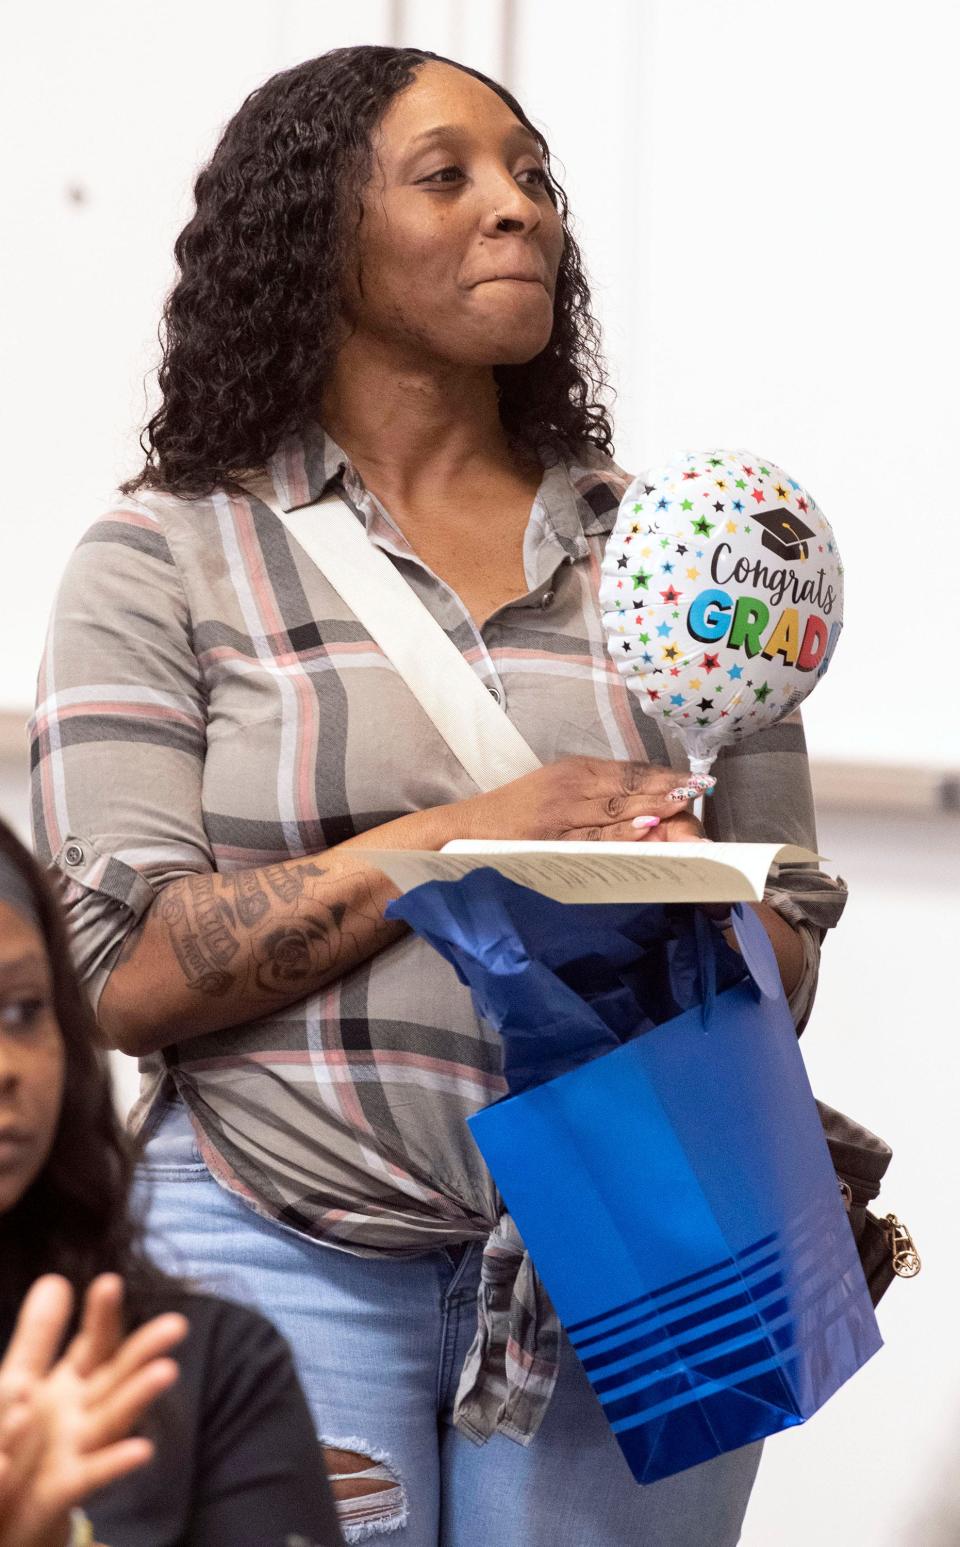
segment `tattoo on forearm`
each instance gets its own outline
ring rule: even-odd
[[[260,996],[291,1001],[340,975],[381,947],[383,934],[394,936],[397,927],[384,921],[375,883],[367,870],[329,876],[323,866],[277,864],[260,870],[246,869],[227,875],[205,875],[171,883],[156,900],[156,916],[164,928],[188,986],[200,994],[218,997],[234,994],[248,998],[253,1015]]]
[[[212,876],[201,876],[187,883],[175,882],[162,893],[158,903],[160,918],[167,926],[172,946],[190,987],[208,995],[221,996],[230,991],[236,975],[226,969],[240,948],[235,932],[236,918],[228,903],[217,892],[216,879]]]
[[[300,863],[296,867],[282,863],[272,865],[265,868],[264,874],[271,889],[282,902],[291,905],[301,898],[304,892],[307,879],[323,877],[326,873],[324,868],[312,863]]]
[[[245,926],[251,927],[259,922],[270,908],[270,899],[261,885],[256,870],[240,870],[233,878],[237,916]]]
[[[255,975],[256,986],[264,993],[289,995],[315,978],[329,964],[330,946],[327,928],[319,917],[310,917],[272,929],[255,947],[256,966]]]
[[[264,874],[270,888],[281,901],[289,905],[295,903],[303,893],[303,879],[297,871],[283,864],[276,864],[265,868]]]

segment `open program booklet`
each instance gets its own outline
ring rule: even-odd
[[[559,901],[572,903],[629,902],[729,902],[762,900],[766,878],[779,864],[816,863],[819,857],[807,849],[789,845],[751,843],[557,842],[478,840],[456,840],[440,851],[358,850],[355,855],[384,872],[403,893],[430,880],[453,881],[484,865],[495,869],[513,881]]]

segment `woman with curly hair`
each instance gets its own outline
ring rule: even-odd
[[[605,654],[596,595],[599,559],[628,477],[616,466],[587,284],[545,142],[511,94],[479,73],[419,50],[363,47],[335,51],[271,78],[240,107],[196,184],[196,212],[175,245],[180,275],[166,307],[160,407],[146,430],[146,463],[73,555],[56,605],[34,719],[38,845],[66,879],[75,945],[107,1038],[142,1061],[143,1087],[134,1121],[149,1138],[142,1177],[157,1258],[263,1306],[292,1343],[330,1470],[347,1541],[396,1531],[412,1547],[724,1546],[737,1540],[759,1453],[754,1446],[647,1489],[634,1484],[464,1123],[466,1115],[503,1092],[498,1042],[441,958],[382,915],[394,889],[363,853],[386,847],[437,849],[454,837],[635,839],[703,835],[657,727],[635,707]],[[314,508],[318,524],[331,498],[343,502],[534,748],[544,767],[482,795],[367,632],[274,513]],[[724,755],[710,836],[813,841],[802,729],[794,721]],[[812,1002],[821,932],[840,910],[832,884],[798,871],[761,905],[798,1021]]]

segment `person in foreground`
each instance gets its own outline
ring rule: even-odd
[[[61,1547],[93,1539],[72,1512],[81,1502],[105,1547],[333,1547],[341,1541],[313,1430],[285,1345],[260,1315],[170,1282],[140,1255],[126,1202],[132,1159],[113,1112],[108,1076],[91,1018],[73,974],[55,901],[28,854],[0,822],[0,1547]]]
[[[382,914],[395,891],[363,851],[387,847],[438,849],[453,837],[633,840],[702,837],[816,844],[808,772],[798,716],[721,755],[704,833],[692,815],[685,759],[630,695],[605,650],[597,593],[600,557],[629,477],[615,464],[587,283],[545,142],[512,95],[475,71],[415,50],[361,47],[327,53],[269,80],[242,105],[196,184],[197,210],[176,244],[181,276],[168,302],[160,406],[146,433],[147,462],[74,552],[55,608],[34,723],[36,843],[66,881],[74,942],[106,1038],[141,1061],[149,1242],[158,1260],[262,1306],[289,1339],[324,1446],[347,1541],[396,1532],[406,1547],[730,1547],[738,1538],[759,1455],[749,1448],[648,1488],[635,1485],[464,1121],[503,1092],[499,1042],[441,958]],[[482,796],[350,610],[245,480],[264,468],[284,510],[341,498],[452,640],[545,766]],[[784,870],[760,907],[798,1025],[810,1013],[822,935],[839,917],[843,890],[815,870]]]

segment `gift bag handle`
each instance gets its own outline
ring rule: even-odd
[[[759,993],[767,998],[778,999],[783,992],[779,966],[771,941],[753,908],[743,904],[737,904],[731,911],[731,922],[744,962]]]
[[[694,928],[698,959],[698,974],[700,993],[701,1015],[705,1032],[710,1030],[716,998],[718,932],[708,917],[698,907],[694,912]]]
[[[779,998],[782,992],[779,968],[770,939],[753,909],[741,903],[731,908],[731,924],[746,968],[758,995],[773,999]],[[717,993],[717,958],[719,939],[718,930],[700,909],[694,909],[695,938],[697,943],[702,1015],[705,1031],[710,1029]]]

